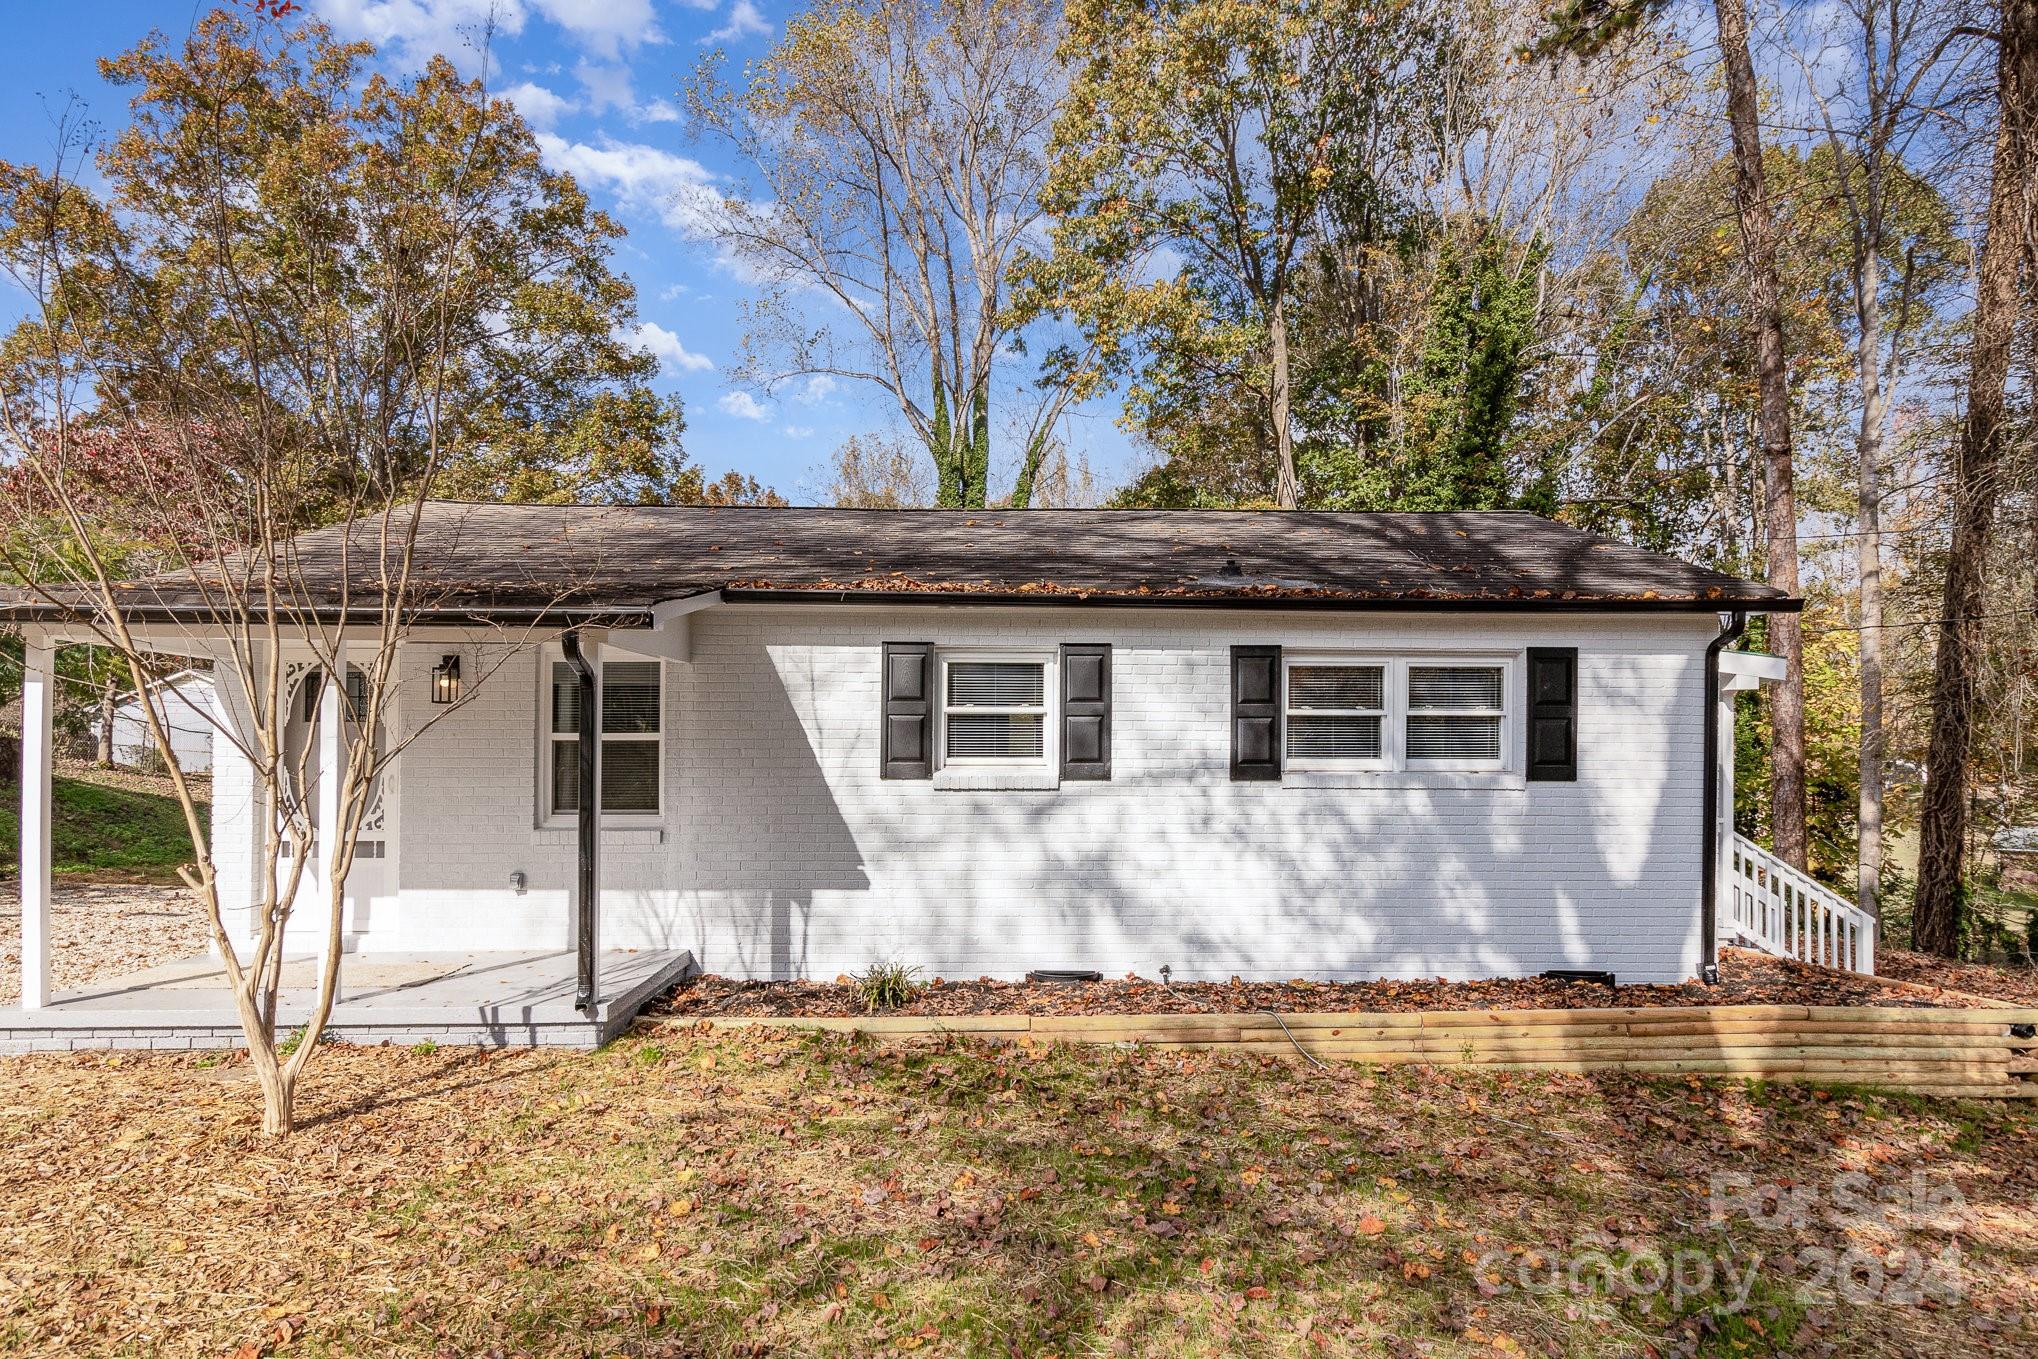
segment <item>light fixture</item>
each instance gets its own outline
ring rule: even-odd
[[[450,704],[458,700],[460,689],[460,668],[458,655],[447,654],[431,672],[432,681],[431,702],[440,705]]]

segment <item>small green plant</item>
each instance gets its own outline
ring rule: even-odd
[[[294,1053],[304,1040],[306,1033],[306,1027],[300,1026],[292,1031],[276,1048],[278,1056],[287,1058]]]
[[[665,1052],[662,1046],[655,1043],[646,1043],[637,1049],[633,1056],[635,1061],[641,1065],[650,1066],[657,1065],[664,1060]]]
[[[426,1038],[410,1046],[409,1050],[413,1055],[427,1056],[436,1053],[439,1045],[432,1039]]]
[[[910,1003],[921,986],[920,969],[894,961],[877,961],[861,974],[852,974],[850,980],[864,1004],[867,1012],[898,1008]]]

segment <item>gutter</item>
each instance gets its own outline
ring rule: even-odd
[[[1717,889],[1720,871],[1719,854],[1720,840],[1716,825],[1720,809],[1719,714],[1721,690],[1718,655],[1745,632],[1747,613],[1738,609],[1731,612],[1727,622],[1705,651],[1705,692],[1703,722],[1703,766],[1701,886],[1701,920],[1704,955],[1701,978],[1708,985],[1716,985],[1719,979],[1717,956]]]
[[[1071,591],[979,591],[730,587],[720,590],[722,601],[731,604],[775,604],[979,606],[996,605],[1152,609],[1189,608],[1243,610],[1358,612],[1393,611],[1432,612],[1548,612],[1719,613],[1723,611],[1799,612],[1804,601],[1785,597],[1770,599],[1597,599],[1311,595],[1279,595],[1243,591],[1236,594],[1100,594]]]
[[[600,802],[599,775],[599,694],[596,672],[583,653],[578,630],[569,628],[561,636],[562,654],[577,676],[578,716],[578,782],[576,910],[576,1011],[591,1015],[596,1005],[596,947]]]

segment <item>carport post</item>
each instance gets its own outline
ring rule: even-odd
[[[577,702],[578,776],[576,906],[576,1010],[591,1015],[597,1006],[597,991],[600,813],[600,689],[598,673],[578,629],[568,628],[561,637],[563,655],[576,675]]]
[[[21,720],[20,783],[21,805],[20,813],[21,1007],[25,1010],[42,1008],[49,1000],[49,932],[51,908],[51,844],[55,649],[48,641],[31,633],[25,646]]]

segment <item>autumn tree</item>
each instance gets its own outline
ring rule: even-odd
[[[154,39],[103,64],[109,82],[136,92],[132,121],[103,158],[120,209],[157,225],[144,241],[147,288],[162,288],[175,263],[216,248],[220,231],[233,231],[252,255],[280,266],[247,278],[252,292],[242,325],[314,327],[319,306],[349,308],[370,290],[405,280],[416,268],[416,230],[429,223],[428,194],[458,171],[481,166],[488,174],[491,211],[464,223],[460,276],[434,307],[435,349],[403,352],[399,331],[361,357],[384,366],[400,391],[427,354],[449,353],[432,427],[377,412],[378,388],[363,389],[351,447],[336,448],[327,493],[337,504],[352,495],[356,477],[384,487],[403,485],[436,458],[440,493],[483,499],[640,501],[668,498],[684,466],[679,401],[652,390],[656,356],[628,342],[636,321],[634,287],[611,267],[621,226],[591,205],[572,177],[545,169],[533,137],[506,101],[492,100],[439,57],[412,82],[363,81],[366,48],[332,42],[319,28],[260,25],[251,31],[286,35],[274,59],[228,33],[223,18],[201,68]],[[122,352],[159,357],[185,316],[154,308],[167,334],[150,336],[151,310],[138,305]],[[110,411],[145,398],[133,390],[151,370],[139,363],[131,382],[116,355],[103,397]],[[193,348],[191,359],[216,366],[234,362],[244,347],[229,335],[221,345]],[[249,81],[230,118],[210,116],[215,87]],[[315,369],[267,371],[263,378],[304,389],[324,375]],[[332,270],[307,279],[300,268],[325,251],[336,257]],[[248,188],[245,200],[221,202],[227,184]],[[296,157],[277,158],[279,146],[296,146]],[[335,233],[359,231],[344,248]]]
[[[931,507],[934,503],[934,490],[925,474],[921,457],[910,441],[885,433],[849,436],[830,458],[830,480],[823,497],[826,504],[843,508],[872,509],[906,509]]]
[[[1843,210],[1846,267],[1840,293],[1851,301],[1854,374],[1858,406],[1855,431],[1855,508],[1859,689],[1857,901],[1866,911],[1877,912],[1883,864],[1887,666],[1883,518],[1889,425],[1893,398],[1916,349],[1921,319],[1930,314],[1933,294],[1946,285],[1955,254],[1950,224],[1922,249],[1901,230],[1904,220],[1932,210],[1937,194],[1907,163],[1916,148],[1933,146],[1946,92],[1971,51],[1959,5],[1847,0],[1833,19],[1833,37],[1854,59],[1837,79],[1805,52],[1798,58],[1824,137],[1831,202]]]
[[[1983,618],[1987,610],[1985,568],[2004,482],[2004,461],[2013,419],[2007,392],[2017,328],[2028,303],[2038,211],[2038,0],[2000,0],[1996,38],[1999,120],[1994,142],[1984,233],[1977,262],[1963,413],[1951,477],[1952,529],[1936,631],[1930,739],[1920,826],[1921,846],[1912,931],[1916,947],[1947,957],[1959,956],[1966,896],[1968,799]]]
[[[1066,373],[1044,374],[1034,352],[1067,351],[1043,322],[1018,319],[1007,306],[1007,275],[1041,222],[1041,190],[1049,171],[1048,138],[1063,83],[1054,51],[1060,17],[1052,0],[824,0],[789,23],[781,41],[731,85],[717,55],[702,62],[686,92],[696,133],[733,154],[749,178],[713,212],[703,212],[702,228],[759,280],[737,376],[769,389],[797,378],[823,376],[867,385],[885,393],[933,462],[938,505],[982,508],[992,497],[994,447],[1008,449],[1012,468],[1007,504],[1026,506],[1055,428],[1077,391]]]
[[[1795,474],[1791,434],[1791,398],[1777,253],[1779,237],[1776,203],[1766,183],[1759,90],[1751,56],[1747,0],[1715,0],[1713,28],[1724,86],[1726,138],[1735,171],[1732,200],[1742,255],[1757,386],[1756,436],[1760,448],[1764,507],[1765,570],[1768,583],[1795,597],[1799,592]],[[1768,644],[1786,661],[1787,673],[1770,698],[1774,709],[1771,779],[1774,851],[1788,863],[1805,865],[1804,719],[1800,622],[1792,613],[1770,618]],[[1667,0],[1564,0],[1547,14],[1544,29],[1524,50],[1547,59],[1595,53],[1643,29],[1667,8]]]
[[[1023,309],[1075,317],[1096,349],[1094,362],[1078,370],[1086,389],[1130,373],[1132,418],[1184,406],[1188,393],[1209,394],[1213,373],[1233,377],[1230,416],[1251,431],[1274,465],[1273,503],[1288,509],[1298,504],[1292,327],[1310,232],[1332,203],[1352,210],[1379,187],[1368,175],[1367,142],[1388,132],[1419,92],[1410,75],[1429,39],[1421,7],[1255,0],[1078,0],[1068,6],[1063,51],[1073,75],[1054,133],[1054,170],[1044,194],[1054,220],[1052,252],[1026,264]]]
[[[630,287],[606,267],[615,231],[567,177],[546,170],[515,112],[440,59],[403,81],[370,71],[368,47],[337,42],[322,25],[262,26],[216,11],[175,44],[156,36],[103,65],[108,80],[132,93],[132,121],[82,176],[78,141],[63,141],[53,170],[0,164],[0,262],[28,302],[27,314],[0,342],[0,457],[8,564],[63,627],[116,653],[138,691],[163,649],[208,657],[230,708],[218,727],[252,771],[262,822],[248,941],[230,937],[197,791],[168,766],[199,858],[185,880],[206,913],[262,1088],[264,1130],[284,1134],[337,990],[344,880],[378,782],[433,719],[388,722],[404,638],[445,587],[415,574],[415,535],[425,499],[455,487],[537,497],[655,491],[674,485],[674,407],[648,393],[649,359],[613,338],[632,316]],[[294,1050],[278,1038],[284,930],[302,901],[326,912],[316,997]],[[307,524],[340,520],[356,525],[339,543],[342,588],[329,597],[311,588],[292,542]],[[511,640],[476,644],[463,702],[483,687]],[[292,749],[288,714],[308,691],[316,694],[316,738]],[[166,715],[152,702],[144,714],[158,750],[168,751]],[[108,544],[146,544],[147,562],[123,561]],[[311,779],[310,750],[322,745],[339,753]]]

